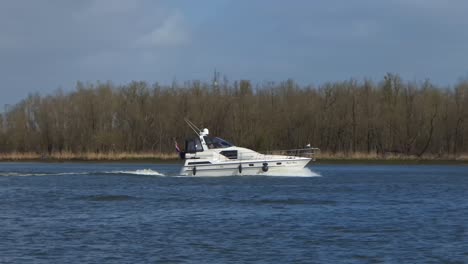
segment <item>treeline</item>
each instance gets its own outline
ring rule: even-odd
[[[331,153],[398,153],[417,156],[430,155],[444,157],[468,153],[468,82],[462,81],[450,88],[438,87],[428,81],[417,83],[403,81],[398,75],[388,74],[379,82],[350,80],[341,82],[326,83],[319,86],[300,86],[292,80],[276,83],[265,83],[253,86],[251,82],[245,80],[230,82],[225,79],[216,85],[195,81],[165,86],[136,81],[125,85],[115,85],[110,82],[92,84],[79,82],[73,92],[58,91],[48,96],[32,94],[0,115],[0,153],[31,152],[49,154],[59,152],[81,153],[86,152],[102,153],[115,152],[174,152],[173,137],[181,142],[193,133],[183,120],[185,116],[196,124],[210,129],[211,134],[219,136],[238,145],[260,150],[284,149],[302,147],[309,143]]]

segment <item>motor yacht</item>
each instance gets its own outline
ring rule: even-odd
[[[179,153],[181,158],[185,160],[184,165],[180,171],[180,175],[189,176],[219,176],[242,175],[262,175],[287,173],[293,170],[299,170],[304,168],[311,160],[315,160],[314,156],[318,148],[310,148],[310,144],[305,148],[280,151],[270,151],[266,153],[260,153],[250,149],[236,146],[227,141],[220,138],[210,136],[208,128],[200,130],[190,121],[186,119],[187,123],[196,134],[196,136],[185,141],[185,150],[181,151],[176,142],[176,148]]]

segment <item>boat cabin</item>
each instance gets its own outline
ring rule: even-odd
[[[187,139],[185,142],[185,152],[188,153],[192,153],[201,152],[205,150],[212,149],[217,149],[228,148],[234,146],[234,145],[227,141],[218,137],[212,137],[204,135],[197,138]]]

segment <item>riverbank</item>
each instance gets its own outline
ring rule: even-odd
[[[387,153],[383,154],[371,153],[336,153],[322,152],[317,155],[317,164],[386,164],[390,165],[395,164],[395,165],[406,164],[410,165],[427,164],[427,165],[434,164],[468,164],[468,154],[450,155],[425,155],[421,156],[411,155],[406,155],[398,153]]]
[[[432,159],[317,159],[313,164],[321,164],[325,165],[336,164],[364,165],[468,165],[468,160]]]
[[[140,162],[174,162],[178,160],[178,155],[175,153],[171,154],[165,153],[153,153],[149,152],[143,153],[121,152],[112,152],[104,153],[86,152],[82,153],[60,152],[52,153],[49,155],[29,152],[23,153],[16,152],[12,153],[0,153],[0,162],[19,162],[23,161],[30,162],[32,161],[37,162],[133,162],[131,161]]]
[[[48,155],[37,153],[16,153],[0,153],[0,162],[93,162],[121,162],[156,163],[169,163],[180,162],[177,153],[154,153],[150,152],[144,153],[119,152],[101,153],[88,152],[84,153],[59,152]],[[319,164],[406,164],[468,164],[468,154],[452,156],[437,156],[425,155],[421,157],[390,153],[384,155],[380,155],[373,153],[335,153],[321,152],[316,157],[316,163]]]

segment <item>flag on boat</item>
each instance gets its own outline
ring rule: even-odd
[[[175,148],[178,154],[179,153],[181,152],[179,145],[178,147],[178,145],[177,141],[173,141],[175,142]]]

